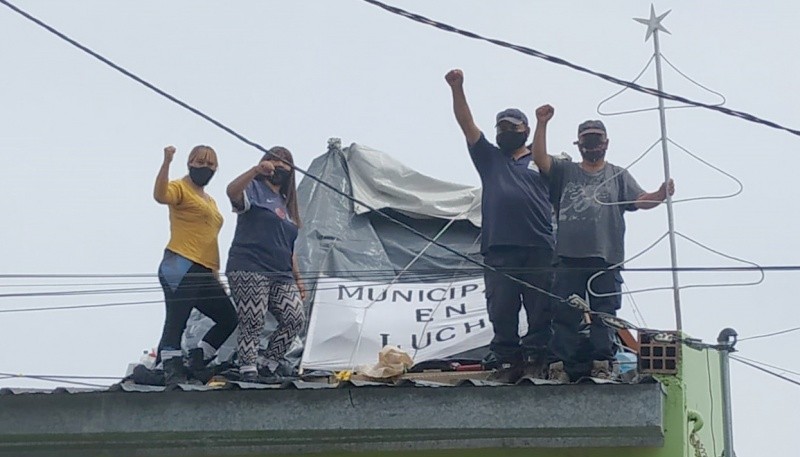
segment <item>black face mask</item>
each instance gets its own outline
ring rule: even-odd
[[[281,186],[287,182],[288,182],[289,178],[292,172],[281,167],[276,167],[272,175],[266,178],[272,185]]]
[[[587,150],[582,147],[580,151],[584,160],[588,162],[593,163],[597,162],[603,159],[606,153],[606,149],[601,149]]]
[[[528,136],[527,132],[504,131],[497,134],[496,139],[497,144],[503,153],[508,154],[512,153],[524,145]]]
[[[593,163],[598,161],[604,158],[606,151],[604,135],[592,133],[593,134],[587,134],[581,137],[579,145],[579,149],[583,158],[587,161]]]
[[[212,168],[208,167],[195,167],[189,166],[189,176],[193,183],[200,187],[203,187],[208,184],[215,172]]]

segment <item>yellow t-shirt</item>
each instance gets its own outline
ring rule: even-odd
[[[166,201],[169,207],[170,229],[171,237],[167,249],[208,268],[218,272],[220,266],[218,236],[223,223],[223,218],[215,202],[212,197],[200,195],[183,179],[168,182]]]

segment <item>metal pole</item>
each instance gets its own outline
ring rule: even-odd
[[[682,331],[682,320],[679,284],[677,268],[677,254],[675,237],[674,218],[672,198],[667,191],[666,202],[668,221],[668,227],[672,272],[673,292],[676,327],[678,331]],[[666,125],[666,115],[663,97],[658,97],[658,107],[660,119],[661,140],[665,181],[668,183],[671,178]],[[660,92],[663,92],[663,87],[661,61],[659,38],[659,31],[655,30],[653,33],[655,52],[655,59],[657,83],[657,87]]]
[[[722,394],[723,430],[724,457],[735,457],[733,446],[732,413],[729,362],[729,356],[731,352],[735,352],[735,345],[737,341],[737,332],[730,328],[725,328],[720,333],[717,340],[720,360],[720,371]]]

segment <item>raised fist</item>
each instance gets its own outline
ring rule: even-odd
[[[258,174],[265,176],[271,176],[274,172],[275,166],[271,161],[265,160],[258,163],[255,168]]]
[[[538,122],[547,123],[553,117],[554,113],[554,109],[551,105],[545,104],[547,105],[543,105],[536,109],[535,114]]]
[[[451,87],[458,87],[463,85],[464,77],[462,70],[458,69],[454,69],[445,74],[445,79]]]
[[[164,161],[167,162],[171,162],[175,154],[176,150],[177,149],[173,146],[171,145],[164,148]]]

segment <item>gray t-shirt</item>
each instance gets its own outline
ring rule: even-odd
[[[606,203],[633,202],[644,192],[628,171],[608,163],[600,171],[589,173],[582,169],[579,163],[553,158],[549,174],[551,189],[551,195],[557,215],[556,252],[558,256],[579,258],[600,257],[610,264],[622,263],[624,259],[624,244],[625,222],[623,216],[624,212],[637,210],[634,204],[614,205],[601,204],[597,201]]]

